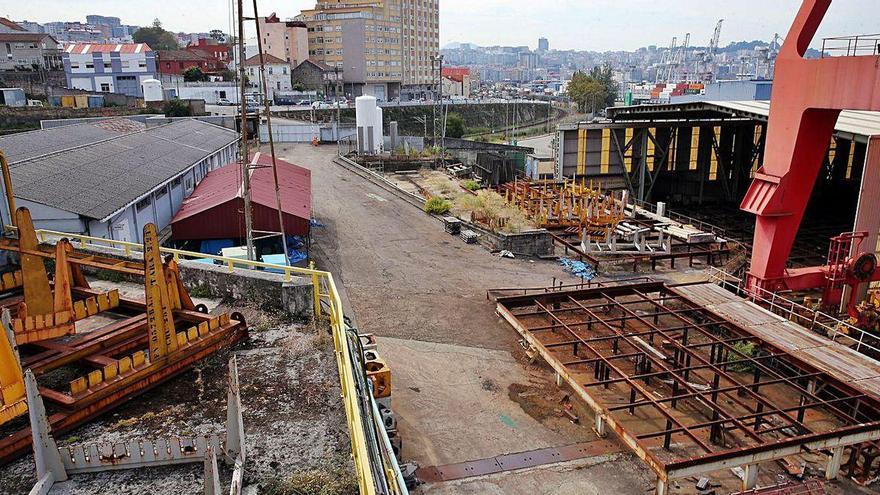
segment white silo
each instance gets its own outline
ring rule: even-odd
[[[155,102],[164,100],[164,97],[161,80],[152,79],[146,79],[142,81],[142,88],[145,102]]]
[[[358,154],[374,154],[377,150],[375,143],[375,135],[381,131],[376,128],[377,101],[375,97],[366,95],[357,97],[355,101],[358,150]]]
[[[374,132],[374,140],[375,142],[374,147],[377,153],[382,153],[384,146],[384,139],[383,116],[383,109],[377,105],[376,110],[376,126]]]

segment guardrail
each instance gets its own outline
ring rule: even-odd
[[[727,234],[723,228],[704,221],[675,212],[668,209],[664,212],[664,216],[683,224],[689,224],[702,231],[706,232],[710,232],[718,236],[726,239]],[[633,203],[637,206],[655,214],[657,213],[657,205],[649,202],[643,201],[633,198]]]
[[[739,296],[765,307],[774,313],[817,333],[823,334],[831,340],[839,343],[876,359],[880,354],[880,338],[833,316],[813,308],[802,305],[773,292],[757,287],[746,290],[744,280],[731,275],[716,267],[710,267],[709,280],[733,292]]]
[[[824,38],[822,43],[821,58],[839,56],[865,56],[880,55],[880,34],[866,34],[860,35]]]
[[[313,283],[315,320],[326,317],[331,328],[342,394],[350,436],[353,458],[359,482],[359,492],[363,495],[408,495],[398,464],[388,460],[394,458],[394,453],[386,450],[390,448],[381,418],[374,417],[374,401],[368,384],[363,383],[360,388],[354,377],[363,375],[363,370],[356,370],[354,363],[360,362],[349,344],[342,302],[331,273],[311,268],[303,268],[230,258],[164,247],[160,247],[160,252],[172,255],[176,262],[181,259],[212,259],[232,271],[237,267],[283,271],[283,279],[288,282],[295,276],[309,277]],[[42,229],[35,231],[40,242],[65,238],[83,248],[90,247],[120,252],[128,257],[143,252],[143,246],[136,243]],[[379,430],[379,434],[369,436],[383,440],[371,445],[367,434],[368,428]],[[356,392],[360,389],[367,391],[368,401]],[[377,479],[376,472],[382,478]]]

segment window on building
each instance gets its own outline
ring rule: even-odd
[[[182,179],[181,177],[176,177],[171,183],[171,187],[174,188],[180,186]]]
[[[227,98],[227,92],[224,90],[220,90],[219,93],[219,98]]]
[[[270,66],[268,69],[268,74],[271,75],[273,74],[273,68]]]
[[[151,200],[148,196],[136,203],[136,208],[138,212],[140,212],[145,209],[149,207],[151,204]]]
[[[104,62],[103,65],[104,68],[107,69],[112,69],[112,63],[110,62]]]
[[[138,62],[138,67],[141,68],[146,68],[147,65],[145,60],[144,62],[143,60]]]
[[[89,69],[93,69],[94,67],[94,63],[92,62],[86,62],[85,67],[85,68]]]
[[[159,198],[160,198],[166,195],[168,191],[167,186],[165,186],[160,189],[156,191],[156,197]]]
[[[192,178],[188,177],[185,180],[185,193],[188,194],[192,192],[193,190],[193,183]]]
[[[100,91],[103,92],[110,92],[110,84],[108,83],[101,83],[100,86]]]

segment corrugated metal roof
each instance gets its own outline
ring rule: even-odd
[[[103,53],[116,52],[132,54],[135,53],[143,53],[153,51],[146,43],[131,43],[109,44],[76,43],[67,46],[64,51],[71,54]]]
[[[112,118],[102,121],[77,124],[12,134],[0,137],[0,150],[4,151],[8,160],[13,164],[41,156],[91,144],[134,132],[141,132],[145,130],[144,124],[125,118]]]
[[[240,166],[235,162],[209,173],[185,201],[171,223],[192,217],[231,200],[240,198],[242,194],[240,180]],[[279,187],[281,195],[281,208],[284,213],[309,220],[311,211],[310,171],[281,159],[276,159],[278,172]],[[266,166],[251,171],[251,202],[276,210],[276,202],[271,155],[258,153],[252,158],[252,163]]]
[[[880,112],[874,111],[865,111],[846,110],[842,111],[835,127],[837,131],[866,136],[880,135]],[[740,112],[748,113],[768,117],[770,112],[770,101],[710,101],[706,103]]]
[[[127,206],[182,173],[207,156],[236,141],[237,136],[234,131],[197,120],[183,120],[137,132],[123,134],[113,138],[14,163],[10,166],[15,196],[91,218],[102,220]],[[59,128],[27,133],[35,141],[45,140],[45,133],[58,130],[53,135],[62,136],[72,128],[82,126],[67,126]]]

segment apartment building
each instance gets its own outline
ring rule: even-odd
[[[306,24],[301,21],[282,21],[273,13],[269,16],[258,19],[262,41],[263,52],[287,62],[291,69],[297,66],[309,58],[308,34]]]
[[[143,96],[142,82],[147,79],[156,79],[158,74],[155,53],[147,44],[98,44],[78,43],[68,45],[63,54],[64,67],[67,79],[67,88],[125,94],[131,96]]]
[[[62,68],[61,55],[61,44],[48,34],[23,32],[0,32],[0,71],[17,71],[58,70]]]
[[[266,74],[268,94],[268,99],[274,99],[275,92],[280,91],[284,92],[292,90],[291,69],[289,65],[286,61],[272,55],[264,54],[263,59],[263,63],[266,68]],[[262,91],[262,74],[259,55],[256,55],[244,61],[245,70],[251,87],[258,91]]]
[[[334,0],[317,3],[315,9],[303,11],[296,19],[305,22],[308,32],[309,58],[341,69],[345,94],[354,97],[365,94],[374,96],[381,100],[390,100],[396,98],[408,99],[427,96],[438,79],[431,62],[439,49],[439,11],[438,0]]]

